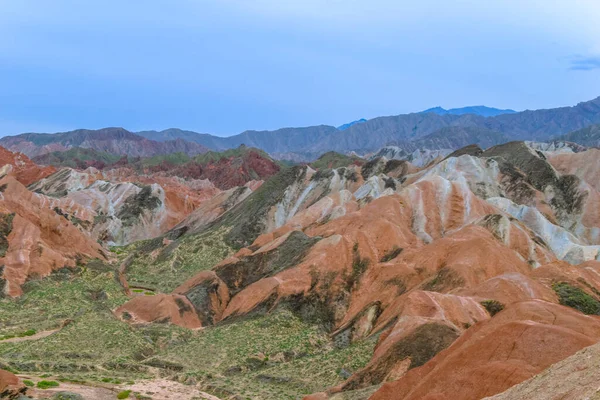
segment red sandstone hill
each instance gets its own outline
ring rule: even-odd
[[[49,199],[44,196],[31,192],[11,175],[1,174],[0,179],[1,198],[0,196],[0,263],[3,267],[0,282],[2,284],[1,293],[11,296],[21,295],[21,286],[31,276],[44,277],[61,268],[73,268],[91,258],[105,258],[104,251],[91,237],[77,228],[72,222],[48,207]]]
[[[313,399],[334,398],[337,393],[356,391],[383,384],[372,399],[477,399],[499,393],[541,372],[549,366],[600,340],[600,289],[599,239],[592,228],[599,226],[593,212],[598,192],[582,177],[557,172],[548,161],[550,154],[545,155],[520,142],[496,147],[478,155],[457,154],[416,172],[404,163],[374,160],[364,166],[315,171],[305,167],[278,175],[223,216],[221,226],[229,221],[248,228],[231,230],[232,243],[245,243],[236,254],[183,283],[171,294],[135,298],[114,312],[129,323],[168,322],[192,328],[235,322],[238,318],[287,306],[302,316],[319,320],[340,347],[376,334],[380,337],[370,362],[339,386],[309,397]]]
[[[152,173],[162,172],[168,175],[191,179],[208,179],[217,187],[224,190],[243,185],[254,180],[265,180],[276,174],[280,169],[280,165],[261,150],[241,146],[236,149],[228,150],[221,153],[211,152],[197,156],[185,163],[178,165],[166,161],[154,166],[144,168],[142,169]]]
[[[24,185],[28,185],[54,173],[56,170],[53,166],[41,167],[36,164],[23,154],[19,153],[13,153],[0,146],[0,166],[11,165],[12,173],[16,178],[20,182]]]
[[[35,157],[34,161],[39,164],[57,167],[68,167],[81,170],[91,167],[104,171],[119,169],[119,175],[145,176],[151,179],[158,176],[178,177],[186,179],[210,180],[219,189],[225,190],[244,185],[252,181],[258,181],[267,179],[277,173],[280,169],[280,165],[267,154],[260,150],[243,146],[238,148],[220,152],[209,152],[192,157],[182,152],[173,153],[151,157],[122,157],[112,154],[91,149],[73,148],[67,151],[58,151]]]

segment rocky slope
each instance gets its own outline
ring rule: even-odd
[[[194,142],[188,142],[180,138],[163,142],[150,140],[121,128],[107,128],[98,130],[82,130],[52,134],[46,134],[28,133],[15,136],[7,136],[0,139],[0,144],[12,152],[21,152],[30,157],[34,157],[58,151],[62,152],[76,147],[94,150],[111,154],[146,157],[150,156],[180,152],[193,155],[205,152],[207,148]]]
[[[11,172],[19,182],[24,185],[28,185],[53,173],[57,170],[51,166],[45,167],[39,166],[22,153],[13,153],[0,146],[0,166],[10,165]]]
[[[108,245],[120,245],[157,236],[167,231],[187,216],[203,202],[219,192],[209,181],[198,180],[186,181],[181,179],[164,177],[141,177],[117,170],[107,174],[91,168],[82,172],[70,169],[64,169],[30,186],[31,191],[48,196],[49,206],[58,213],[72,221],[84,231],[89,232],[92,238]]]
[[[501,394],[486,398],[486,400],[536,400],[559,399],[569,400],[588,399],[597,399],[600,393],[597,382],[600,377],[600,344],[596,344],[582,350],[575,354],[553,365],[541,373],[522,383],[514,386]]]
[[[471,147],[420,169],[405,162],[378,157],[361,166],[316,171],[307,166],[285,170],[216,218],[204,223],[202,211],[167,244],[153,243],[154,257],[137,254],[129,263],[168,262],[190,235],[227,229],[223,240],[239,250],[210,269],[200,272],[170,292],[147,298],[139,295],[114,311],[124,321],[137,324],[164,321],[190,328],[236,323],[244,318],[286,309],[327,329],[335,345],[343,348],[371,337],[379,338],[370,361],[340,385],[310,397],[316,400],[356,394],[385,382],[372,399],[475,399],[499,393],[537,374],[549,366],[600,340],[600,268],[596,213],[597,190],[582,177],[557,171],[549,161],[552,152],[541,153],[532,143],[512,142],[483,151]],[[577,157],[587,152],[556,154]]]
[[[561,136],[555,139],[561,141],[565,141],[577,143],[584,146],[593,147],[600,147],[600,124],[595,124],[573,132]]]
[[[4,370],[0,370],[0,398],[13,399],[17,399],[21,396],[25,394],[27,388],[19,379],[19,378],[12,373]]]
[[[277,172],[280,166],[264,153],[255,149],[241,147],[221,153],[211,152],[191,158],[181,152],[161,157],[120,159],[112,164],[104,164],[102,170],[91,167],[79,171],[72,168],[65,168],[31,185],[29,190],[48,196],[49,207],[63,215],[102,244],[111,245],[124,245],[134,241],[148,239],[161,235],[180,223],[199,207],[206,214],[210,208],[211,219],[203,216],[199,219],[205,222],[219,216],[226,207],[232,207],[230,195],[243,198],[261,185],[263,181]],[[59,161],[59,165],[73,161],[64,157],[65,153],[52,153],[52,159]],[[95,164],[104,162],[94,157],[106,154],[86,152],[89,161]],[[83,153],[78,150],[75,154]]]
[[[1,230],[0,235],[1,295],[17,296],[22,293],[21,286],[31,277],[45,277],[58,270],[65,268],[75,268],[91,258],[105,258],[105,252],[98,244],[74,225],[72,221],[49,207],[50,198],[31,192],[13,176],[11,165],[7,164],[0,171],[0,204]]]

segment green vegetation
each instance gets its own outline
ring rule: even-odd
[[[0,257],[4,257],[8,248],[9,243],[7,238],[12,230],[12,222],[15,214],[13,213],[8,214],[0,213]]]
[[[358,165],[364,164],[365,160],[359,157],[355,156],[349,156],[339,153],[332,151],[322,154],[316,161],[315,161],[310,164],[311,167],[319,170],[326,169],[335,169],[343,167],[347,167],[353,164]]]
[[[464,279],[453,270],[443,265],[442,265],[437,274],[430,280],[423,285],[423,290],[428,291],[438,292],[442,292],[449,289],[461,286],[464,284]]]
[[[359,341],[344,349],[336,348],[328,335],[320,326],[307,323],[291,312],[285,309],[281,309],[270,314],[245,318],[236,322],[207,329],[198,334],[193,334],[188,340],[170,348],[160,357],[161,360],[184,365],[196,379],[238,395],[243,398],[262,399],[272,398],[283,399],[295,399],[299,396],[313,393],[338,384],[344,380],[337,373],[341,367],[352,372],[365,366],[372,354],[375,339]]]
[[[143,167],[153,167],[165,163],[171,165],[181,165],[186,163],[190,161],[191,157],[184,153],[179,152],[163,155],[159,155],[147,158],[142,158],[138,163]]]
[[[344,278],[346,285],[347,290],[351,290],[359,283],[360,279],[367,269],[370,263],[370,260],[366,258],[361,258],[360,253],[358,249],[358,243],[355,243],[353,247],[353,260],[350,273],[345,275]]]
[[[122,220],[124,226],[132,226],[146,210],[152,210],[158,207],[162,204],[160,199],[152,194],[152,187],[146,184],[136,195],[128,197],[125,201],[122,208],[116,216]]]
[[[119,262],[123,262],[129,255],[134,254],[126,269],[128,283],[133,287],[151,288],[158,292],[168,293],[200,271],[208,270],[223,259],[232,254],[232,249],[224,243],[224,238],[228,231],[224,229],[219,229],[197,234],[184,236],[165,247],[161,237],[153,239],[134,243],[125,247],[119,248]],[[158,256],[152,256],[154,251],[158,251]]]
[[[125,399],[129,398],[131,391],[132,390],[126,390],[119,392],[117,395],[117,399]]]
[[[264,184],[241,203],[221,218],[216,226],[229,229],[228,233],[225,237],[225,242],[232,248],[237,249],[251,245],[254,240],[264,231],[265,227],[264,215],[266,215],[269,209],[283,198],[285,192],[288,187],[297,180],[303,179],[306,175],[306,167],[283,168],[279,173],[267,180]]]
[[[0,343],[0,363],[11,370],[38,374],[42,377],[50,377],[49,372],[62,374],[55,381],[92,382],[106,381],[113,383],[152,378],[159,370],[161,376],[174,377],[181,381],[192,378],[216,394],[222,391],[253,399],[275,398],[280,399],[294,399],[299,395],[310,394],[341,383],[344,379],[335,372],[343,368],[351,372],[362,368],[370,359],[376,339],[359,341],[344,349],[336,348],[328,334],[319,325],[306,322],[290,311],[283,309],[264,315],[255,315],[198,331],[194,331],[167,324],[154,324],[142,326],[131,326],[115,318],[111,311],[128,299],[114,277],[114,271],[104,269],[94,263],[65,281],[47,279],[28,282],[24,287],[25,293],[20,299],[0,299],[0,332],[24,332],[23,326],[34,327],[38,331],[65,326],[54,334],[37,340],[11,343]],[[94,296],[100,291],[107,296]],[[135,273],[142,274],[141,266]],[[166,286],[175,285],[174,280]]]
[[[39,381],[36,386],[41,389],[47,389],[56,387],[60,386],[59,382],[53,381],[41,380],[43,381]]]
[[[498,301],[496,300],[486,300],[481,302],[481,304],[488,312],[492,317],[496,314],[504,309],[504,305]]]
[[[56,167],[85,168],[88,162],[94,162],[107,165],[113,164],[120,160],[121,156],[86,148],[75,147],[65,151],[58,151],[36,157],[33,160],[37,163],[48,165],[52,165]]]
[[[397,246],[394,246],[390,251],[386,252],[382,258],[381,258],[380,262],[387,262],[392,260],[399,256],[403,250],[404,249]]]
[[[25,379],[24,381],[23,379],[23,384],[29,387],[31,387],[35,385],[33,381]]]
[[[271,158],[267,153],[262,150],[242,145],[237,148],[229,149],[221,152],[211,151],[197,155],[193,159],[196,163],[201,164],[206,164],[212,162],[216,162],[220,160],[225,158],[225,159],[242,157],[249,152],[252,151],[257,153],[264,158],[271,159]]]
[[[26,330],[26,331],[14,334],[0,335],[0,341],[9,339],[16,338],[31,336],[35,335],[37,333],[35,329],[30,329]]]
[[[558,296],[561,304],[578,310],[585,314],[592,315],[600,315],[600,302],[596,299],[581,289],[564,282],[552,284],[552,287]]]

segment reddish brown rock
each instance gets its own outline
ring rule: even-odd
[[[43,167],[39,166],[29,159],[28,157],[21,153],[13,153],[2,147],[0,147],[0,167],[7,165],[11,166],[10,173],[14,175],[19,182],[26,186],[43,178],[50,175],[57,170],[53,167]]]
[[[200,328],[202,325],[195,311],[193,306],[185,296],[177,295],[157,294],[150,296],[142,296],[134,298],[124,305],[115,310],[115,314],[123,320],[132,323],[145,323],[149,322],[164,323],[173,323],[190,329]]]
[[[19,379],[17,376],[10,372],[4,370],[0,370],[0,398],[13,399],[17,399],[26,392],[27,388]]]
[[[372,396],[371,400],[446,399],[459,400],[476,399],[502,392],[508,388],[533,376],[553,364],[600,340],[600,319],[596,317],[586,316],[569,308],[537,300],[512,304],[488,321],[475,325],[464,334],[452,345],[423,366],[409,371],[405,376],[394,382],[386,384]]]
[[[598,384],[600,380],[600,344],[596,344],[582,350],[570,357],[553,365],[541,373],[520,384],[514,386],[500,394],[485,399],[487,400],[568,400],[597,399],[600,391]]]
[[[21,294],[21,285],[31,276],[44,277],[56,270],[67,267],[72,268],[89,258],[104,258],[104,252],[101,246],[80,230],[68,220],[48,207],[46,198],[29,191],[13,177],[5,176],[0,179],[0,184],[3,188],[2,195],[0,199],[0,211],[5,221],[2,239],[3,243],[3,251],[0,257],[0,265],[4,265],[2,277],[6,283],[2,293],[12,296],[17,296]]]

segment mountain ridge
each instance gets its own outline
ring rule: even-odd
[[[320,125],[296,128],[283,128],[272,131],[248,130],[233,136],[221,137],[173,128],[161,131],[143,131],[134,133],[121,128],[107,128],[95,131],[80,130],[55,134],[24,134],[0,138],[0,144],[12,151],[19,151],[31,156],[72,147],[97,147],[96,150],[105,151],[109,150],[117,154],[138,155],[145,156],[169,152],[182,151],[188,153],[203,152],[209,149],[221,151],[243,145],[259,148],[281,159],[312,161],[327,151],[368,153],[390,144],[398,145],[417,141],[444,128],[459,127],[465,129],[480,129],[488,135],[490,131],[503,135],[510,140],[545,141],[594,124],[600,124],[600,96],[598,98],[572,106],[550,109],[530,110],[488,117],[473,114],[453,115],[439,115],[435,113],[416,113],[377,117],[360,123],[354,124],[343,130],[327,125]],[[114,140],[120,140],[129,144],[116,146],[109,143],[98,143],[97,135],[104,133]],[[471,143],[457,142],[455,149]],[[144,154],[138,154],[144,146]]]
[[[477,106],[469,106],[458,108],[445,109],[439,106],[431,108],[424,110],[419,113],[435,113],[439,115],[448,115],[446,114],[457,115],[472,114],[481,116],[486,117],[495,116],[505,114],[512,114],[518,112],[511,109],[500,109],[492,107],[483,106],[482,104]]]

